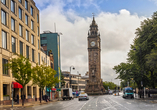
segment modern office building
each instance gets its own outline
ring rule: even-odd
[[[57,33],[53,33],[49,31],[45,31],[41,34],[40,35],[40,39],[41,45],[47,55],[48,53],[48,52],[52,50],[53,57],[54,61],[54,70],[56,70],[57,74],[56,73],[55,77],[58,77],[59,81],[61,77],[61,65],[60,50],[60,35],[62,34]],[[60,88],[60,83],[56,85],[56,88]]]
[[[43,59],[47,58],[48,61],[45,62],[49,62],[50,60],[49,56],[46,56],[40,49],[40,32],[39,11],[35,4],[36,3],[32,0],[1,0],[0,6],[1,12],[0,16],[1,14],[0,21],[1,19],[0,32],[0,36],[1,34],[0,41],[0,104],[11,104],[12,97],[11,96],[12,88],[11,90],[11,85],[14,80],[14,79],[10,70],[4,69],[7,67],[3,66],[8,62],[9,59],[16,58],[18,57],[17,54],[22,55],[30,60],[32,66],[36,66],[36,62],[37,63],[41,64],[42,60]],[[26,99],[26,101],[38,100],[39,98],[39,88],[36,84],[32,86],[32,82],[31,81],[23,88]],[[19,92],[19,96],[21,96],[21,88],[14,88],[14,98]]]

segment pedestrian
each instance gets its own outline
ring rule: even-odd
[[[17,94],[17,102],[19,105],[19,94]]]

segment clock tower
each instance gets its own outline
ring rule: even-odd
[[[100,33],[98,31],[98,26],[95,21],[94,17],[93,15],[93,20],[91,26],[90,24],[90,29],[88,33],[88,52],[89,68],[89,80],[88,80],[86,85],[85,92],[88,94],[103,94],[105,91],[101,77],[101,47],[100,42],[101,44]]]

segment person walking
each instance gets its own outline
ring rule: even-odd
[[[17,94],[17,102],[19,105],[19,94]]]

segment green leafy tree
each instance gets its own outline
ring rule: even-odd
[[[41,92],[44,88],[44,87],[48,86],[46,87],[53,88],[51,87],[55,86],[55,84],[59,82],[58,78],[56,77],[54,77],[56,73],[57,72],[50,67],[51,66],[41,65],[40,66],[38,65],[35,67],[33,67],[33,72],[32,70],[33,75],[32,73],[33,84],[35,84],[39,86],[40,88],[40,104],[41,102]]]
[[[56,73],[57,75],[56,71],[49,66],[45,67],[46,69],[45,68],[46,77],[47,83],[46,81],[46,86],[50,89],[56,85],[56,83],[59,83],[58,77],[55,77]]]
[[[16,82],[17,82],[23,86],[24,89],[25,85],[29,83],[31,79],[31,72],[32,74],[31,64],[28,59],[27,59],[22,56],[19,56],[21,57],[11,59],[7,65],[5,66],[9,67],[7,68],[12,70],[13,77],[14,77]],[[24,107],[24,96],[23,98],[24,92],[22,88],[22,104]]]
[[[141,89],[141,81],[143,82],[143,86],[145,87],[149,87],[154,88],[157,86],[157,62],[156,64],[157,58],[157,37],[157,12],[155,12],[152,16],[151,18],[146,19],[142,22],[140,27],[136,29],[136,33],[135,31],[136,36],[134,40],[133,45],[131,45],[131,48],[128,54],[128,58],[127,60],[128,62],[123,64],[121,63],[120,65],[116,66],[113,68],[116,72],[116,73],[120,75],[117,77],[125,81],[126,81],[132,78],[136,83],[139,89],[140,87]]]
[[[114,88],[118,86],[112,82],[105,81],[104,83],[103,81],[103,85],[106,91],[107,89],[108,91],[108,86],[109,88],[110,89],[116,89]]]
[[[64,76],[62,72],[61,75],[61,87],[65,86]]]

